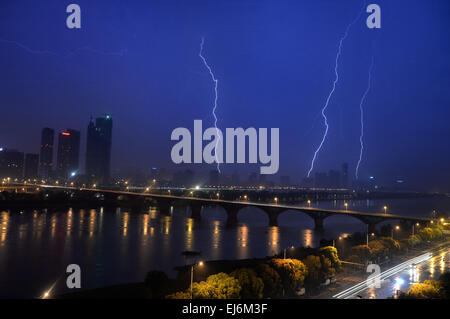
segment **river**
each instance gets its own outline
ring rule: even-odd
[[[187,210],[174,209],[171,216],[160,216],[155,207],[146,212],[132,213],[124,210],[108,211],[102,209],[94,210],[42,211],[0,211],[0,298],[14,297],[37,298],[54,284],[54,293],[68,292],[65,286],[65,271],[68,264],[79,264],[82,274],[82,289],[86,289],[122,283],[142,281],[149,270],[163,270],[171,276],[175,275],[174,267],[189,262],[180,252],[187,250],[201,251],[199,259],[208,260],[262,257],[274,254],[289,246],[317,246],[321,238],[333,238],[342,234],[365,230],[365,226],[356,219],[344,216],[333,216],[325,219],[325,232],[313,231],[313,221],[307,216],[297,212],[289,211],[279,216],[279,227],[268,227],[268,218],[255,208],[246,208],[239,213],[239,225],[233,229],[225,227],[226,213],[220,209],[207,209],[202,212],[202,220],[198,221],[189,218],[190,214]],[[359,201],[349,202],[349,209],[366,211],[381,212],[386,204],[389,213],[404,215],[430,217],[433,210],[450,212],[450,198],[423,198]],[[312,203],[312,207],[343,208],[343,201]]]

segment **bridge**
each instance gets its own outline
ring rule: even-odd
[[[355,218],[367,225],[369,232],[374,232],[377,225],[382,221],[391,220],[403,221],[411,223],[428,223],[432,221],[432,218],[415,217],[391,214],[375,213],[347,210],[337,210],[306,207],[291,205],[286,205],[275,203],[267,203],[253,202],[245,200],[231,200],[213,199],[190,196],[180,196],[142,192],[142,193],[126,191],[101,189],[95,188],[80,188],[64,186],[48,185],[35,185],[34,187],[53,189],[61,189],[76,192],[90,192],[103,194],[109,198],[118,202],[126,202],[137,210],[146,210],[151,206],[156,204],[159,209],[160,214],[169,215],[173,206],[189,207],[191,211],[191,217],[195,219],[201,219],[201,212],[206,207],[222,207],[225,211],[227,215],[227,225],[232,226],[236,225],[238,221],[238,214],[240,210],[250,207],[257,208],[268,216],[270,226],[278,226],[278,216],[287,211],[296,211],[307,215],[314,221],[315,229],[319,230],[323,229],[324,221],[327,217],[339,215],[348,216]]]

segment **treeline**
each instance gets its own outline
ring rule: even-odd
[[[234,299],[238,298],[249,299],[291,297],[305,294],[305,286],[316,286],[332,278],[342,268],[337,251],[333,246],[318,248],[315,253],[309,255],[302,260],[291,258],[286,259],[276,258],[271,258],[264,260],[252,267],[235,269],[229,273],[222,272],[208,276],[206,281],[194,282],[192,286],[192,299]],[[169,287],[165,279],[161,280],[162,274],[157,272],[150,272],[145,283],[152,290],[151,294],[154,298],[163,297],[170,299],[191,299],[191,288],[164,294],[164,287]]]
[[[390,237],[382,237],[378,239],[370,241],[368,245],[357,245],[352,247],[348,259],[351,261],[363,263],[370,261],[378,263],[383,260],[390,258],[397,253],[406,251],[410,248],[415,248],[423,245],[424,244],[439,241],[445,238],[445,234],[441,225],[437,225],[432,227],[426,227],[421,229],[415,234],[400,240],[396,240]]]

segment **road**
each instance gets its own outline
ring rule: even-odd
[[[450,244],[443,248],[433,251],[431,251],[414,258],[383,271],[377,276],[370,277],[372,280],[365,280],[334,295],[333,298],[342,299],[352,299],[356,298],[371,299],[385,299],[394,296],[399,291],[408,291],[411,286],[416,283],[420,283],[428,279],[438,279],[440,275],[446,271],[450,271]],[[380,283],[378,288],[374,286],[378,278]]]

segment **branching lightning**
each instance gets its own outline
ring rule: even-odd
[[[124,56],[127,52],[126,48],[119,51],[108,52],[102,51],[88,47],[87,46],[78,48],[73,51],[66,53],[59,53],[47,50],[36,50],[16,41],[9,40],[5,39],[0,39],[0,43],[11,44],[16,46],[31,54],[38,55],[49,55],[65,57],[73,56],[82,52],[87,52],[98,55],[122,56]]]
[[[374,64],[374,54],[372,54],[371,63],[369,69],[368,76],[368,80],[367,87],[361,99],[359,107],[360,107],[360,120],[361,124],[360,139],[360,153],[358,162],[356,167],[355,174],[356,179],[358,180],[359,169],[362,159],[364,148],[364,113],[363,104],[369,91],[370,91],[371,85],[371,79],[372,71]]]
[[[314,168],[314,166],[317,156],[321,149],[326,139],[328,132],[329,128],[328,119],[325,113],[328,107],[331,98],[336,88],[336,85],[339,79],[338,68],[339,58],[342,51],[343,43],[348,36],[349,31],[351,28],[360,18],[364,8],[363,6],[356,18],[348,25],[343,36],[340,38],[338,49],[335,60],[335,66],[334,68],[335,78],[332,85],[332,88],[327,97],[326,102],[321,112],[323,119],[324,119],[325,131],[318,147],[314,153],[310,168],[307,174],[309,178],[311,173]]]
[[[210,75],[214,83],[214,89],[215,95],[214,100],[214,104],[212,112],[214,119],[214,124],[216,131],[217,136],[215,148],[215,152],[214,150],[216,160],[217,168],[218,172],[221,173],[219,160],[217,150],[220,139],[219,131],[217,126],[217,122],[218,120],[216,114],[217,105],[218,99],[218,80],[215,76],[211,68],[203,55],[204,38],[201,39],[201,40],[199,56],[202,60]]]

